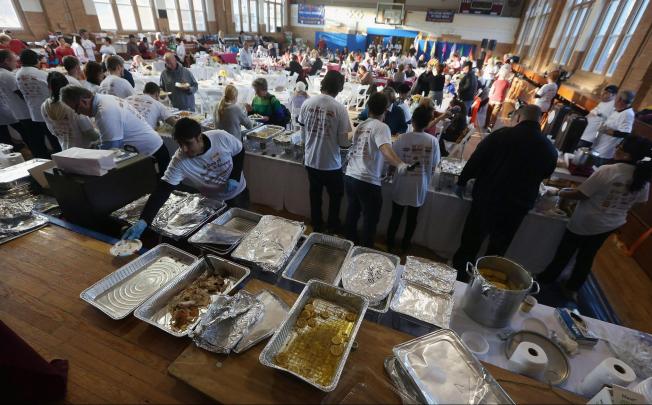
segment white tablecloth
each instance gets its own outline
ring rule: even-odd
[[[252,202],[268,206],[276,210],[284,209],[293,214],[310,218],[309,185],[305,169],[301,164],[280,159],[250,153],[245,160],[245,174],[250,191]],[[454,254],[459,244],[465,219],[470,207],[470,200],[461,200],[453,194],[431,190],[421,211],[412,243],[429,248],[442,257],[449,258]],[[543,271],[553,256],[566,227],[566,220],[547,216],[532,212],[524,220],[507,252],[506,257],[511,258],[535,274]],[[391,185],[387,184],[383,186],[383,205],[378,228],[378,234],[385,234],[391,213]],[[324,200],[322,205],[324,218],[327,214],[328,198],[324,191]],[[345,219],[346,201],[341,206],[341,220]],[[401,224],[398,235],[402,235],[404,224]]]

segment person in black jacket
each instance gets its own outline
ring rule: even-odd
[[[459,83],[458,92],[458,97],[465,103],[467,111],[467,115],[470,116],[471,114],[472,105],[478,89],[478,83],[476,75],[473,71],[472,62],[468,61],[463,64],[462,71],[464,74]]]
[[[318,52],[313,52],[313,53],[315,60],[312,64],[311,67],[309,74],[311,76],[318,74],[321,72],[323,65],[321,58],[317,53]]]
[[[392,135],[401,134],[407,132],[408,125],[408,121],[404,111],[398,104],[396,91],[392,87],[387,87],[382,91],[388,99],[389,103],[387,110],[385,113],[383,122],[389,126]],[[358,119],[362,121],[368,119],[368,106],[358,115]]]
[[[298,57],[295,53],[291,57],[291,61],[285,71],[289,71],[291,75],[295,74],[295,72],[298,76],[297,81],[300,81],[307,85],[303,69],[301,65],[298,61]]]
[[[423,95],[428,96],[430,91],[430,83],[433,76],[432,67],[428,66],[425,71],[420,75],[418,77],[412,89],[412,94],[417,95]]]
[[[490,237],[486,255],[504,255],[524,217],[533,206],[537,197],[540,183],[554,172],[557,160],[557,151],[551,142],[542,134],[539,124],[541,110],[536,105],[526,105],[515,112],[513,118],[516,123],[514,127],[504,127],[488,135],[479,145],[465,166],[459,178],[456,188],[456,194],[462,198],[466,184],[471,178],[475,179],[472,204],[464,226],[460,246],[453,258],[453,265],[458,271],[458,279],[464,281],[468,279],[465,269],[467,262],[473,262],[486,236]]]

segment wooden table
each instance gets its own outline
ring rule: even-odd
[[[385,373],[383,362],[386,357],[391,355],[392,347],[413,338],[409,335],[369,321],[363,321],[356,338],[358,349],[351,352],[336,390],[331,393],[325,393],[289,374],[262,365],[259,361],[259,356],[267,340],[241,354],[217,355],[191,345],[174,361],[168,369],[170,373],[221,403],[256,403],[260,404],[340,402],[344,399],[349,403],[401,403]],[[517,403],[586,403],[584,399],[562,390],[552,389],[542,383],[491,365],[484,365]],[[254,294],[263,289],[271,290],[291,306],[296,298],[296,294],[256,279],[251,279],[244,289]]]

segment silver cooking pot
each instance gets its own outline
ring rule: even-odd
[[[485,326],[493,328],[501,328],[507,326],[525,298],[529,295],[533,295],[539,292],[539,285],[523,267],[516,263],[502,257],[494,256],[486,256],[478,259],[475,266],[469,262],[466,269],[471,279],[462,298],[462,308],[471,319]],[[505,273],[510,283],[515,289],[506,290],[498,288],[483,277],[477,269],[485,268]]]
[[[592,166],[595,160],[595,158],[599,158],[599,153],[595,152],[590,149],[586,147],[582,147],[577,149],[574,154],[571,161],[575,166],[579,167],[583,167]]]

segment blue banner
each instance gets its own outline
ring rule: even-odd
[[[325,5],[320,5],[298,4],[298,21],[300,24],[313,25],[325,25]]]

